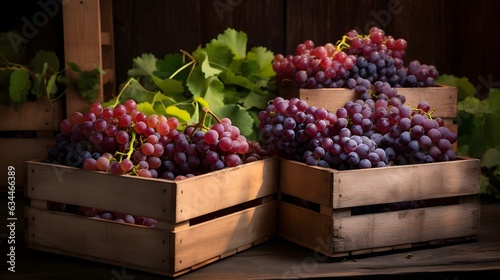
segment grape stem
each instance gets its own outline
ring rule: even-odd
[[[130,78],[122,88],[117,96],[115,104],[112,106],[115,107],[120,103],[120,97],[125,90],[130,84],[133,80],[135,80],[134,78]]]
[[[338,51],[342,51],[342,49],[346,49],[350,47],[350,45],[345,41],[348,39],[350,39],[345,35],[343,35],[342,38],[342,40],[338,40],[336,44],[336,48]]]
[[[190,71],[189,76],[190,76],[197,62],[195,58],[189,53],[186,51],[181,49],[180,51],[183,55],[188,56],[191,60],[191,61],[185,64],[174,72],[173,74],[169,76],[169,80],[170,79],[174,78],[177,74],[191,65],[193,65],[192,69]]]
[[[136,134],[135,130],[132,130],[131,133],[132,134],[131,139],[129,142],[130,144],[128,149],[129,149],[127,153],[117,152],[116,151],[115,156],[120,155],[120,159],[119,161],[120,163],[123,159],[123,156],[126,156],[126,159],[130,159],[131,158],[134,151],[135,151],[134,146],[134,145],[136,138]]]
[[[199,122],[191,125],[186,126],[188,127],[192,127],[196,130],[198,129],[207,130],[209,129],[205,124],[206,119],[207,115],[211,115],[218,123],[221,123],[221,120],[207,107],[203,107],[202,110],[202,114],[200,117],[200,118]]]
[[[421,109],[417,108],[411,108],[412,111],[414,111],[422,113],[425,115],[427,115],[429,118],[430,119],[432,120],[432,114],[434,113],[435,109],[431,110],[433,111],[427,112]]]

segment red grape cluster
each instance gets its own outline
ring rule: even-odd
[[[239,128],[231,124],[231,120],[224,118],[209,128],[204,127],[201,123],[187,126],[184,131],[179,131],[179,122],[177,118],[153,114],[148,116],[144,113],[139,111],[134,100],[130,99],[114,107],[103,108],[102,104],[98,102],[91,104],[89,111],[84,113],[76,112],[61,122],[59,134],[55,136],[56,141],[49,153],[48,158],[49,162],[84,168],[88,170],[97,170],[117,174],[132,174],[142,177],[172,179],[182,179],[224,168],[237,166],[245,162],[259,159],[266,154],[259,148],[258,144],[247,140],[240,132]]]
[[[336,45],[329,43],[317,47],[312,40],[308,40],[298,45],[294,55],[276,54],[273,63],[273,68],[276,73],[276,78],[280,87],[310,88],[348,88],[363,87],[367,90],[371,89],[371,85],[378,81],[389,83],[393,87],[427,87],[436,85],[435,81],[439,74],[435,66],[422,64],[417,60],[411,61],[406,67],[403,60],[406,54],[407,42],[402,38],[395,39],[392,35],[386,35],[384,30],[373,26],[367,35],[361,35],[355,30],[348,31]],[[367,80],[360,84],[359,79]]]

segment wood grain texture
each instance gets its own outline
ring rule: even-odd
[[[280,238],[273,238],[264,243],[196,270],[175,278],[183,280],[198,279],[289,279],[305,278],[328,279],[338,277],[344,277],[370,279],[387,279],[394,280],[403,278],[411,280],[422,279],[496,279],[500,276],[500,242],[498,216],[500,204],[483,202],[481,206],[481,225],[478,239],[472,242],[445,243],[420,247],[403,247],[399,250],[379,253],[372,253],[350,257],[327,258],[311,250]],[[49,279],[102,280],[130,278],[148,280],[172,279],[158,274],[150,273],[115,263],[103,263],[27,248],[23,237],[25,233],[24,206],[29,204],[29,200],[20,195],[16,199],[16,227],[16,273],[6,272],[6,263],[2,267],[0,277],[16,280],[20,279],[43,280]],[[3,237],[0,246],[3,252],[8,252],[8,245]],[[0,203],[6,206],[7,200],[6,196],[0,196]],[[7,211],[0,211],[0,219],[6,220]],[[4,228],[0,233],[6,233]]]
[[[457,115],[457,88],[445,85],[441,85],[436,87],[416,88],[398,88],[396,92],[405,96],[406,100],[405,105],[408,105],[412,108],[416,108],[421,101],[428,101],[431,107],[433,117],[450,118],[455,118]],[[360,95],[349,89],[339,88],[306,89],[290,88],[280,88],[280,95],[288,99],[295,97],[306,101],[309,106],[323,107],[331,111],[335,111],[339,108],[344,107],[345,102],[358,100]]]
[[[70,1],[66,1],[62,9],[63,13],[64,31],[64,61],[76,63],[82,70],[91,70],[98,66],[102,66],[101,20],[100,5],[100,0],[91,0],[81,1],[74,0]],[[86,111],[90,104],[79,95],[75,88],[69,88],[66,94],[66,116],[77,111]],[[97,99],[103,101],[103,88],[101,83]],[[76,77],[76,73],[68,72],[68,76]]]
[[[435,163],[386,167],[382,169],[345,170],[341,171],[306,165],[304,163],[281,159],[280,192],[287,194],[335,209],[394,202],[476,194],[480,193],[480,175],[479,160],[470,158],[464,158],[454,161]]]
[[[278,158],[274,157],[194,177],[187,180],[178,181],[142,178],[135,176],[117,176],[107,173],[96,171],[91,171],[59,165],[49,164],[31,160],[27,162],[27,174],[26,195],[30,198],[64,203],[144,216],[154,218],[171,224],[175,224],[241,203],[274,194],[278,191],[278,170],[279,162]]]

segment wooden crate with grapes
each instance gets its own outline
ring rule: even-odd
[[[92,103],[88,112],[82,113],[76,112],[62,121],[54,145],[43,160],[26,161],[27,183],[25,192],[31,203],[26,209],[26,244],[30,248],[137,269],[167,276],[177,276],[237,253],[267,240],[275,234],[276,226],[279,159],[259,152],[258,147],[239,134],[239,129],[223,119],[209,127],[201,128],[201,122],[178,130],[179,121],[174,117],[167,118],[153,114],[148,116],[137,110],[135,101],[130,99],[122,104],[105,108],[99,103]],[[205,121],[206,113],[200,118]]]
[[[33,161],[27,161],[27,185],[26,194],[31,200],[31,205],[26,208],[26,243],[29,248],[125,267],[167,276],[177,276],[242,251],[267,240],[275,234],[277,211],[276,195],[278,187],[278,158],[269,158],[179,181],[113,174]],[[97,211],[87,216],[55,210],[54,205],[68,208],[74,205]],[[93,217],[98,212],[112,213],[116,216],[125,218],[132,215],[136,223],[111,220],[103,216]]]
[[[442,119],[445,127],[454,132],[458,133],[458,126],[453,122],[457,116],[457,88],[437,83],[440,74],[434,65],[428,65],[416,60],[404,62],[407,43],[403,38],[396,38],[387,34],[381,29],[374,27],[367,34],[359,34],[354,30],[348,31],[336,44],[328,43],[321,45],[316,45],[309,39],[298,45],[295,54],[285,56],[281,54],[277,54],[273,63],[279,90],[279,95],[287,99],[296,98],[306,101],[310,105],[334,111],[345,105],[349,101],[386,99],[390,107],[398,107],[400,103],[416,109],[422,101],[430,105],[429,117]],[[455,152],[457,147],[456,142],[452,147]]]

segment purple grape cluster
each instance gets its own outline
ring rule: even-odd
[[[259,141],[269,154],[310,164],[342,170],[381,167],[393,165],[415,164],[453,160],[457,157],[450,146],[457,141],[457,135],[444,126],[444,121],[440,118],[433,119],[428,102],[422,100],[415,109],[404,104],[404,96],[391,93],[379,93],[382,98],[351,101],[346,102],[344,106],[333,112],[326,109],[307,105],[306,101],[297,98],[287,99],[278,96],[270,102],[266,109],[259,113],[259,128],[262,135]],[[381,90],[387,85],[381,84]]]

